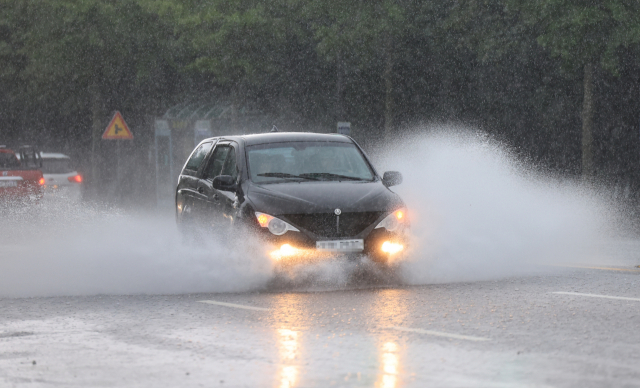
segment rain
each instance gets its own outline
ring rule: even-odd
[[[0,6],[0,386],[237,387],[599,387],[639,385],[640,225],[640,3],[625,1],[444,0],[439,2],[299,0],[165,0],[4,0]]]

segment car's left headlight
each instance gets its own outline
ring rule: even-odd
[[[258,212],[255,212],[258,222],[261,227],[266,227],[273,234],[279,236],[284,234],[288,231],[294,231],[299,232],[299,230],[286,222],[282,220],[267,214]]]
[[[389,231],[393,232],[406,223],[406,210],[404,207],[393,212],[383,219],[375,228],[376,229],[380,228],[384,228]]]

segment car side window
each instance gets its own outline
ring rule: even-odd
[[[200,145],[193,153],[191,157],[187,163],[184,169],[195,171],[197,171],[214,143],[208,142]]]
[[[221,175],[224,163],[229,153],[230,149],[233,149],[228,145],[221,145],[216,147],[212,156],[210,159],[204,174],[204,179],[212,179],[217,176]]]
[[[221,175],[228,175],[234,177],[232,178],[237,178],[238,173],[237,171],[236,160],[236,156],[235,149],[232,147],[228,147],[230,148],[223,168]]]

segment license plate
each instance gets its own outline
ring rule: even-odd
[[[342,240],[320,241],[316,241],[316,250],[329,251],[352,252],[359,252],[364,250],[364,243],[362,239],[355,239],[351,240]]]
[[[17,187],[17,182],[12,180],[10,180],[4,181],[0,180],[0,188]]]

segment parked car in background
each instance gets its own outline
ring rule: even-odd
[[[82,190],[83,178],[75,168],[70,157],[61,153],[49,153],[41,152],[42,164],[42,170],[44,178],[44,187],[46,195],[55,195],[67,197],[78,201],[82,195]]]
[[[41,169],[42,163],[39,153],[32,147],[27,146],[19,147],[16,152],[3,146],[0,146],[0,202],[5,203],[18,201],[22,202],[35,201],[39,200],[43,196],[44,180]]]

